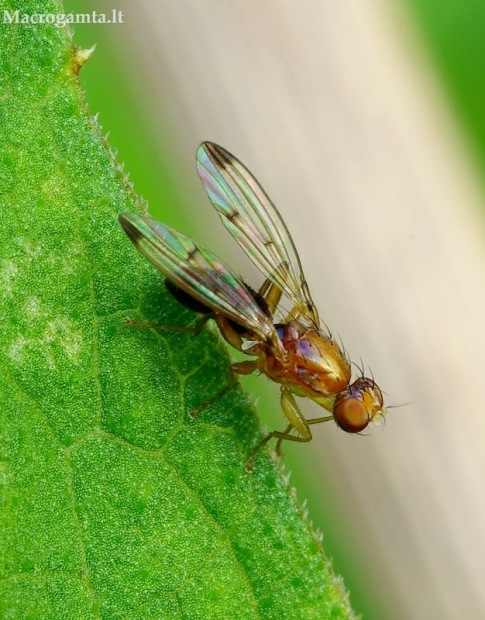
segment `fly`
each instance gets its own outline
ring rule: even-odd
[[[259,290],[255,291],[213,254],[197,245],[195,241],[159,222],[133,213],[123,213],[119,215],[120,224],[137,249],[165,276],[167,288],[180,303],[203,315],[196,328],[153,326],[180,331],[198,333],[208,319],[215,321],[223,337],[231,346],[253,359],[232,363],[231,384],[190,413],[194,416],[234,386],[234,373],[244,375],[259,371],[280,385],[282,409],[289,422],[285,430],[270,432],[255,446],[249,455],[246,467],[250,472],[255,453],[272,438],[277,438],[277,453],[283,440],[307,442],[312,438],[310,425],[333,420],[343,431],[359,434],[372,421],[379,421],[385,414],[382,392],[373,379],[361,376],[351,383],[351,365],[345,354],[329,333],[322,329],[317,309],[311,297],[294,243],[281,216],[257,180],[243,164],[225,149],[211,142],[204,142],[197,151],[197,170],[210,201],[219,214],[223,224],[266,279]],[[310,398],[331,414],[313,419],[305,419],[294,396]],[[291,305],[290,311],[285,314],[279,305],[284,293]]]

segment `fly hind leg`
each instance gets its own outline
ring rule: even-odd
[[[146,323],[140,322],[129,319],[125,319],[125,324],[129,326],[146,328],[185,333],[194,335],[198,335],[209,319],[214,318],[212,314],[208,313],[201,316],[193,328],[182,326],[160,325],[162,324]]]
[[[166,288],[171,295],[182,305],[193,312],[201,315],[196,323],[195,327],[175,326],[140,322],[129,319],[125,319],[125,323],[130,326],[140,327],[192,334],[193,335],[198,335],[208,320],[214,318],[214,314],[210,308],[206,306],[178,287],[167,278],[165,278],[164,283]]]

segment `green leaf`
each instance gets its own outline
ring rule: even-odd
[[[158,274],[136,252],[117,223],[117,212],[140,210],[132,190],[93,119],[86,112],[77,73],[88,55],[73,49],[70,31],[53,25],[3,24],[0,28],[0,326],[1,334],[0,365],[0,532],[0,616],[6,619],[56,619],[265,618],[352,618],[347,598],[293,493],[263,449],[256,459],[253,475],[243,470],[246,456],[261,434],[244,393],[237,387],[192,420],[186,413],[222,388],[228,377],[228,354],[213,330],[205,328],[199,336],[128,327],[124,317],[176,325],[193,325],[195,317],[169,297]],[[63,13],[59,3],[33,0],[22,3],[21,13]],[[21,7],[0,2],[1,12]]]

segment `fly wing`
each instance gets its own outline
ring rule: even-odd
[[[224,225],[252,261],[264,275],[284,292],[293,303],[299,313],[305,315],[318,326],[319,322],[318,313],[309,292],[295,246],[288,230],[279,213],[259,183],[248,169],[230,153],[214,143],[204,142],[199,148],[197,154],[197,170],[211,202],[219,214]]]
[[[178,287],[214,311],[223,315],[259,335],[263,340],[278,343],[279,341],[275,328],[270,319],[257,304],[240,279],[213,254],[197,246],[192,239],[154,220],[131,213],[122,213],[119,217],[120,223],[127,235],[139,251],[160,271]]]

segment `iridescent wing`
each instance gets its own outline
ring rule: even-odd
[[[257,334],[264,340],[281,346],[275,329],[270,319],[257,304],[240,279],[213,254],[197,246],[192,239],[156,221],[131,213],[122,213],[119,217],[120,223],[127,235],[139,251],[160,271],[179,288],[214,311],[223,315]]]
[[[284,292],[293,303],[298,313],[307,317],[319,327],[318,313],[310,295],[297,252],[289,232],[279,213],[259,183],[248,169],[230,153],[214,143],[203,142],[197,152],[197,170],[211,202],[219,214],[224,225],[252,261],[264,275]]]

